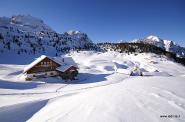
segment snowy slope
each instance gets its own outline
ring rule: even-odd
[[[53,30],[40,19],[29,15],[16,15],[18,16],[13,16],[10,18],[4,17],[0,17],[0,54],[3,53],[25,54],[31,55],[34,54],[42,54],[44,53],[50,55],[56,55],[69,50],[70,49],[80,48],[84,48],[89,45],[93,43],[92,42],[86,34],[79,31],[72,31],[61,34],[58,33]]]
[[[170,119],[160,118],[161,115],[181,115],[181,118],[172,119],[175,121],[185,121],[184,114],[185,110],[184,109],[184,105],[185,100],[183,99],[185,96],[181,93],[184,92],[183,87],[180,87],[179,84],[182,84],[184,79],[182,78],[173,78],[153,77],[151,78],[135,78],[127,80],[121,81],[119,83],[97,88],[91,89],[84,92],[73,95],[69,97],[59,97],[49,100],[47,104],[37,113],[28,121],[57,121],[72,122],[76,121],[85,122],[118,122],[122,121],[139,122],[151,122],[162,121],[167,120],[165,121],[170,121]],[[177,90],[173,87],[176,86],[182,90]],[[177,79],[177,82],[172,82]],[[166,84],[169,84],[167,89]]]
[[[137,122],[170,122],[168,121],[177,122],[181,122],[185,121],[185,68],[181,65],[169,60],[165,57],[161,57],[157,55],[148,53],[148,54],[143,53],[136,55],[133,54],[129,55],[124,53],[112,52],[111,51],[103,53],[90,51],[82,51],[78,52],[72,52],[57,58],[61,61],[63,56],[67,63],[78,65],[80,74],[77,81],[71,81],[67,83],[60,79],[54,78],[41,79],[36,81],[23,81],[21,73],[26,65],[4,64],[0,64],[0,121],[17,122],[23,121],[36,122],[52,121],[65,122],[118,122],[122,121]],[[125,72],[134,70],[136,66],[139,71],[151,73],[151,76],[130,76]],[[159,117],[164,115],[177,115],[177,118]]]
[[[185,57],[185,48],[180,46],[173,41],[169,40],[162,39],[156,36],[150,35],[152,36],[149,36],[143,39],[138,39],[137,41],[137,39],[130,42],[140,42],[149,44],[154,45],[161,48],[166,50],[167,51],[172,52],[176,54],[177,54],[178,57]]]

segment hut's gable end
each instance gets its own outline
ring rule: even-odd
[[[61,66],[59,64],[52,60],[47,57],[45,58],[30,69],[27,71],[27,74],[36,73],[43,72],[54,71],[57,67]]]
[[[77,68],[73,66],[72,66],[65,71],[66,72],[77,71]]]

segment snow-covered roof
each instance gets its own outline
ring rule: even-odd
[[[37,64],[47,57],[48,58],[51,60],[52,60],[58,64],[62,65],[58,62],[58,61],[51,57],[44,55],[42,55],[34,61],[32,63],[25,67],[23,73],[27,72],[29,70]]]
[[[70,68],[71,67],[73,67],[73,65],[65,64],[66,65],[62,65],[55,70],[57,70],[63,72],[64,72]]]

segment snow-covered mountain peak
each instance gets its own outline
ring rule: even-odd
[[[169,40],[163,40],[164,44],[167,45],[172,45],[170,46],[175,45],[179,45],[177,44],[173,41]]]
[[[48,25],[45,24],[43,20],[39,19],[40,18],[33,17],[30,15],[18,15],[16,16],[12,16],[11,18],[5,17],[0,17],[0,52],[3,52],[12,51],[19,54],[25,53],[30,54],[45,53],[50,54],[54,54],[59,55],[56,53],[60,53],[71,49],[84,48],[92,44],[92,42],[86,34],[79,31],[71,31],[60,34],[51,29]]]
[[[149,36],[145,38],[155,40],[157,41],[160,41],[161,40],[158,36],[152,35]]]
[[[139,39],[134,39],[130,41],[131,43],[135,43],[139,41]]]
[[[10,23],[11,25],[15,25],[19,27],[21,26],[24,31],[29,31],[27,30],[31,31],[29,30],[36,31],[53,31],[50,27],[45,24],[44,21],[38,18],[34,17],[30,15],[18,15],[16,16],[12,16],[10,19]]]
[[[78,40],[83,40],[81,41],[86,40],[86,42],[91,43],[93,42],[88,38],[87,34],[80,31],[71,30],[69,31],[64,33],[65,36]]]
[[[151,35],[143,39],[136,40],[130,41],[134,43],[136,42],[138,43],[142,43],[154,45],[161,48],[166,50],[167,51],[172,52],[181,57],[185,57],[185,48],[180,46],[174,42],[175,41],[161,39],[160,37]]]
[[[158,42],[159,42],[163,41],[157,36],[151,35],[147,37],[146,38],[146,39]]]
[[[163,40],[164,44],[167,45],[174,45],[174,42],[170,40]]]
[[[39,25],[44,23],[43,20],[39,19],[40,18],[33,17],[30,15],[18,15],[16,16],[12,16],[11,19],[12,23],[17,24],[34,24]]]
[[[164,45],[163,40],[156,36],[150,35],[152,36],[149,36],[143,39],[141,39],[137,42],[141,42],[149,44],[154,45],[161,48],[164,48]]]
[[[82,32],[73,30],[71,30],[67,32],[69,35],[82,34]]]

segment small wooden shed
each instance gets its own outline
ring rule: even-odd
[[[60,77],[62,77],[62,79],[69,80],[67,79],[71,80],[75,80],[75,77],[77,76],[78,72],[77,68],[78,70],[78,68],[72,65],[64,65],[60,66],[60,67],[55,70],[57,70]]]

